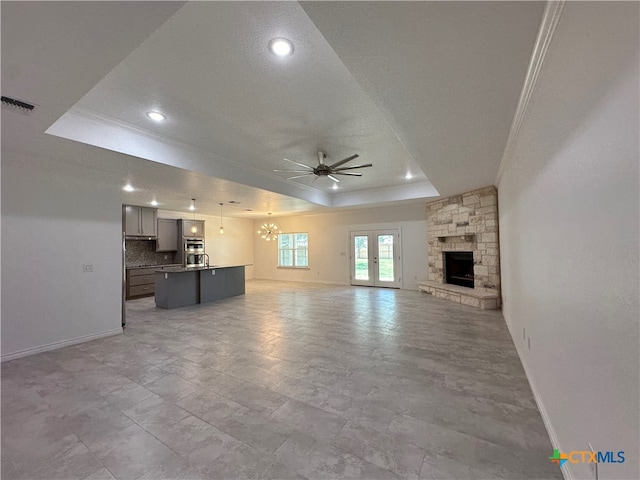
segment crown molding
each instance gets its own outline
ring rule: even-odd
[[[498,170],[495,182],[497,186],[510,160],[518,138],[522,123],[527,113],[530,101],[534,93],[538,78],[562,12],[566,0],[550,0],[546,4],[538,33],[518,103],[514,116],[505,148]]]

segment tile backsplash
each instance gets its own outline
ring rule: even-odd
[[[153,240],[144,240],[126,239],[125,263],[126,267],[130,267],[144,265],[162,265],[175,263],[175,252],[156,252],[156,242]]]

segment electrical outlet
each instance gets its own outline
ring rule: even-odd
[[[83,273],[91,273],[94,271],[94,267],[93,264],[83,264]]]
[[[593,463],[588,463],[592,477],[596,480],[598,480],[598,463],[597,462]],[[591,443],[588,443],[589,448],[592,453],[596,452]]]

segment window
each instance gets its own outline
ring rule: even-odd
[[[278,234],[278,267],[290,267],[294,268],[299,267],[308,267],[308,233],[293,233],[289,234]]]

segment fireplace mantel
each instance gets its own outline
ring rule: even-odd
[[[447,238],[454,239],[460,239],[460,241],[474,241],[475,239],[475,235],[474,233],[471,233],[467,234],[461,234],[441,235],[437,236],[438,241],[442,243],[444,243],[445,242]]]

